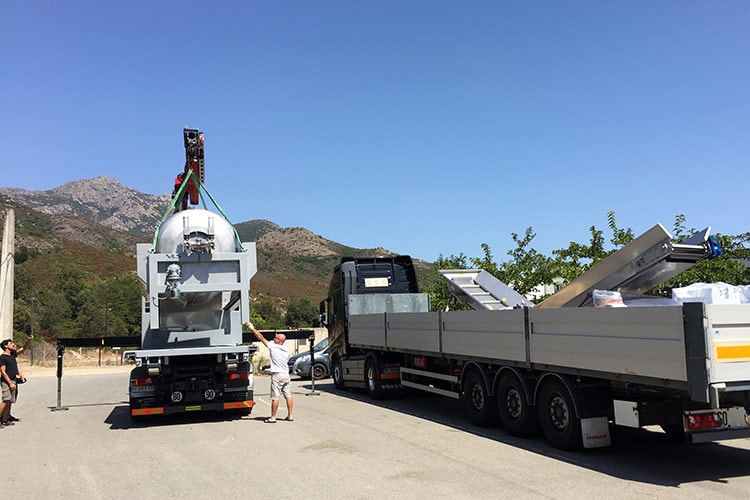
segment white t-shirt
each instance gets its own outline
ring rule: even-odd
[[[289,352],[283,345],[270,341],[268,345],[271,363],[270,373],[289,373],[288,363],[289,357]]]

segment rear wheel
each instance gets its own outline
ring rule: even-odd
[[[510,435],[521,437],[527,437],[535,435],[539,432],[539,422],[535,408],[529,405],[524,385],[521,382],[518,377],[510,373],[506,373],[501,376],[498,385],[497,397],[499,417],[504,427]]]
[[[327,370],[324,364],[320,363],[316,363],[311,370],[311,376],[316,380],[325,378],[327,374]]]
[[[383,390],[381,385],[380,374],[377,360],[373,358],[369,358],[366,362],[365,369],[365,384],[368,395],[373,399],[383,399]]]
[[[341,359],[337,357],[334,359],[333,366],[333,380],[335,388],[341,390],[345,389],[345,386],[343,378],[343,368],[342,364]]]
[[[542,384],[537,405],[540,425],[545,436],[555,447],[567,450],[576,450],[582,448],[581,420],[575,415],[575,410],[572,395],[562,382],[556,379],[550,379]]]
[[[472,371],[467,375],[464,387],[464,391],[463,395],[465,410],[470,419],[476,426],[487,427],[497,424],[497,404],[494,398],[490,397],[487,387],[482,376],[476,371]]]

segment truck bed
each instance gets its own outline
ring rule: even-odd
[[[511,310],[365,314],[350,316],[349,341],[352,346],[386,351],[407,352],[437,357],[478,360],[522,366],[530,369],[559,371],[615,380],[688,390],[694,401],[710,402],[710,385],[726,390],[750,386],[750,304],[714,305],[692,303],[678,306],[606,308],[515,309]]]

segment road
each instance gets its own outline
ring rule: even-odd
[[[671,442],[660,432],[641,430],[616,431],[612,448],[569,453],[553,449],[542,439],[516,439],[497,429],[477,429],[466,420],[459,401],[425,395],[374,403],[358,392],[335,392],[329,379],[315,385],[320,394],[312,395],[309,381],[294,380],[295,422],[263,423],[269,412],[268,377],[256,376],[256,406],[251,416],[239,418],[199,415],[174,418],[147,425],[130,423],[127,407],[127,371],[122,367],[85,372],[67,371],[62,380],[61,411],[57,409],[57,378],[52,374],[29,377],[12,412],[23,420],[14,426],[0,430],[0,459],[6,472],[4,493],[10,498],[43,499],[78,497],[83,499],[244,498],[304,499],[331,498],[556,498],[744,498],[750,489],[750,441],[742,440],[721,444],[689,445]]]

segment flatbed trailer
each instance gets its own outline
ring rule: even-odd
[[[411,281],[416,280],[409,257],[344,259],[334,272],[329,297],[320,306],[329,330],[334,382],[337,388],[363,388],[375,399],[410,388],[462,399],[468,416],[475,424],[483,426],[502,424],[513,436],[531,436],[541,431],[554,446],[565,449],[590,448],[610,445],[610,424],[632,427],[659,425],[668,433],[694,443],[750,436],[750,304],[714,304],[692,303],[663,306],[608,308],[586,307],[535,307],[501,289],[498,301],[476,300],[484,308],[470,311],[429,311],[429,296],[417,292]],[[674,270],[667,253],[623,279],[635,285],[639,273],[653,280],[659,265]],[[454,280],[475,270],[446,271]],[[628,258],[617,267],[621,273],[634,261]],[[605,267],[624,257],[615,253]],[[567,289],[566,301],[578,302]],[[488,302],[508,304],[499,310]],[[634,260],[643,263],[643,255],[633,255]],[[599,271],[581,278],[590,281]],[[687,261],[680,251],[681,265]]]

